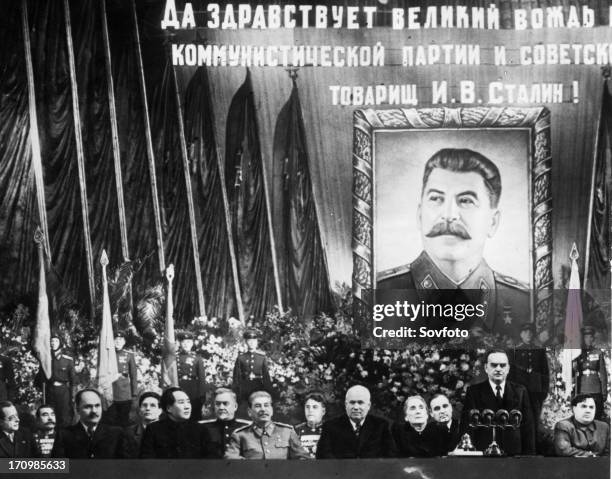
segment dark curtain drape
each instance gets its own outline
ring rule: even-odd
[[[250,73],[248,71],[245,81],[233,97],[228,114],[226,130],[226,147],[225,176],[231,215],[233,236],[238,265],[241,293],[246,315],[259,318],[273,307],[276,302],[272,256],[265,195],[261,152]]]
[[[195,269],[193,260],[187,203],[187,195],[182,158],[180,150],[175,87],[172,76],[172,65],[166,61],[162,81],[154,87],[153,94],[150,99],[151,107],[151,127],[154,134],[154,147],[164,234],[164,246],[167,264],[174,264],[176,273],[174,281],[175,305],[175,317],[179,323],[188,322],[199,314],[195,278]]]
[[[42,159],[51,253],[51,258],[57,272],[68,289],[75,292],[85,310],[89,311],[89,298],[79,180],[78,175],[75,136],[64,17],[62,2],[47,2],[29,1],[33,64]]]
[[[322,246],[310,173],[305,131],[298,89],[294,79],[291,96],[280,112],[276,123],[274,143],[274,161],[275,169],[282,169],[282,180],[281,191],[273,196],[280,198],[282,206],[282,237],[281,244],[277,246],[282,280],[283,302],[300,316],[309,316],[322,311],[331,311],[333,303],[329,285],[329,281],[324,252]]]
[[[4,272],[0,276],[0,306],[19,301],[27,301],[32,298],[37,284],[36,277],[37,256],[33,240],[35,227],[38,223],[38,209],[36,204],[35,187],[31,164],[31,151],[29,143],[29,128],[28,95],[19,1],[7,1],[0,4],[0,83],[0,270]]]
[[[598,147],[596,152],[592,204],[591,233],[589,240],[589,247],[590,253],[587,285],[589,289],[609,293],[610,283],[610,235],[612,207],[611,203],[612,197],[610,192],[612,172],[611,150],[612,140],[612,100],[606,81],[603,93],[600,125],[598,135]]]
[[[186,88],[184,113],[185,123],[185,133],[188,149],[192,180],[200,256],[200,260],[207,315],[221,317],[236,316],[235,295],[226,223],[214,130],[213,115],[207,71],[204,67],[199,67]]]

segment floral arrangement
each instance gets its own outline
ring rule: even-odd
[[[332,316],[323,314],[307,320],[300,318],[288,311],[273,310],[257,323],[252,318],[246,325],[234,318],[196,318],[186,327],[196,335],[194,350],[204,358],[206,367],[206,382],[216,386],[231,386],[235,358],[246,348],[241,336],[246,327],[256,326],[261,334],[260,348],[267,354],[275,393],[275,416],[280,420],[295,422],[302,421],[302,401],[307,393],[314,390],[322,391],[328,402],[327,413],[332,416],[343,411],[343,396],[348,387],[358,383],[368,387],[372,394],[373,410],[391,419],[398,419],[403,401],[410,395],[419,394],[428,398],[437,393],[445,393],[459,413],[467,387],[471,382],[484,376],[482,355],[497,340],[480,332],[472,336],[468,349],[442,349],[434,345],[401,350],[361,349],[360,340],[347,305]],[[9,314],[0,315],[0,332],[3,355],[9,354],[15,365],[19,365],[17,401],[31,409],[41,402],[41,393],[31,385],[39,364],[31,351],[31,334],[34,318],[26,306],[19,305]],[[97,326],[85,318],[76,317],[56,326],[66,343],[68,352],[73,355],[78,376],[78,387],[93,386],[97,375]],[[134,352],[139,374],[139,391],[159,391],[161,348],[160,344],[161,330],[157,330],[157,338],[146,345],[133,339],[126,347]],[[539,440],[551,444],[554,423],[571,415],[564,383],[554,373],[551,378],[551,391],[544,406]],[[553,356],[552,371],[560,370],[557,356]],[[164,323],[157,321],[157,329]]]

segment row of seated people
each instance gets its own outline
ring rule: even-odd
[[[222,387],[215,392],[214,401],[215,418],[197,422],[190,421],[191,403],[186,393],[179,388],[169,388],[160,396],[153,392],[143,393],[139,399],[139,423],[123,429],[101,423],[102,403],[99,393],[92,389],[84,389],[77,394],[75,400],[79,420],[76,424],[56,431],[53,407],[44,404],[36,411],[37,429],[33,434],[19,426],[20,422],[15,406],[8,402],[0,402],[0,457],[54,457],[108,459],[131,458],[300,459],[395,457],[433,457],[446,455],[459,444],[461,430],[452,413],[452,407],[446,396],[439,394],[431,398],[429,406],[421,396],[411,396],[404,403],[405,421],[391,425],[384,419],[370,414],[370,393],[364,386],[354,386],[347,391],[345,400],[346,414],[324,422],[325,404],[321,394],[312,393],[307,396],[304,409],[306,421],[296,427],[273,421],[272,397],[265,390],[250,394],[248,412],[251,422],[234,417],[238,408],[235,392]],[[595,420],[595,400],[587,394],[572,399],[572,417],[557,423],[554,434],[556,455],[583,457],[609,454],[609,428],[606,423]]]

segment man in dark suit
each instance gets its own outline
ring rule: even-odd
[[[317,459],[366,458],[395,457],[396,450],[388,422],[384,419],[368,414],[371,406],[369,389],[358,385],[352,387],[347,391],[345,401],[346,415],[328,421],[323,424],[322,432],[318,444],[316,454]]]
[[[140,458],[181,459],[200,458],[204,457],[204,432],[200,424],[190,421],[192,409],[190,398],[181,388],[171,387],[164,391],[161,398],[162,410],[166,413],[166,417],[149,425],[146,429],[142,439],[140,451]]]
[[[115,459],[124,457],[125,444],[123,432],[121,428],[100,423],[102,412],[102,401],[100,393],[93,389],[83,389],[75,395],[75,404],[79,418],[79,422],[60,431],[53,446],[52,457],[57,457],[77,459]]]
[[[430,414],[433,420],[433,424],[442,434],[444,446],[439,447],[442,456],[456,448],[459,443],[461,438],[459,421],[453,417],[453,408],[448,398],[443,393],[438,393],[433,396],[430,401]]]
[[[469,429],[470,415],[471,410],[479,410],[481,414],[485,410],[492,410],[494,413],[502,409],[507,411],[518,410],[522,415],[522,420],[518,428],[502,427],[497,428],[496,440],[503,451],[508,455],[535,454],[535,431],[531,406],[528,393],[525,387],[507,380],[509,369],[509,360],[506,352],[502,350],[493,350],[487,353],[485,369],[488,379],[485,381],[468,387],[464,402],[461,425],[462,434]],[[490,428],[477,427],[472,432],[473,443],[477,450],[485,450],[491,442],[492,433]]]
[[[15,406],[10,401],[0,401],[0,458],[29,458],[36,457],[36,449],[33,437],[26,429],[19,429],[20,420]]]
[[[133,425],[127,427],[124,431],[126,439],[126,456],[132,458],[138,458],[139,456],[142,438],[147,427],[154,422],[158,421],[162,410],[160,404],[161,398],[159,394],[150,391],[142,394],[139,399],[139,422]]]

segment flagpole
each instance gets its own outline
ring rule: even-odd
[[[40,372],[44,376],[43,381],[43,401],[46,401],[46,391],[45,384],[52,376],[52,368],[51,347],[50,343],[51,337],[48,299],[46,289],[45,266],[45,259],[44,255],[45,241],[43,232],[40,227],[37,227],[34,238],[38,250],[39,264],[39,282],[38,301],[36,315],[36,322],[33,337],[32,346],[40,365]]]
[[[166,317],[162,351],[162,371],[160,384],[162,388],[169,387],[174,387],[178,386],[178,374],[176,360],[176,348],[174,331],[173,310],[173,302],[172,295],[173,293],[172,282],[174,278],[174,265],[170,264],[166,270],[166,277],[168,282],[166,310]]]

